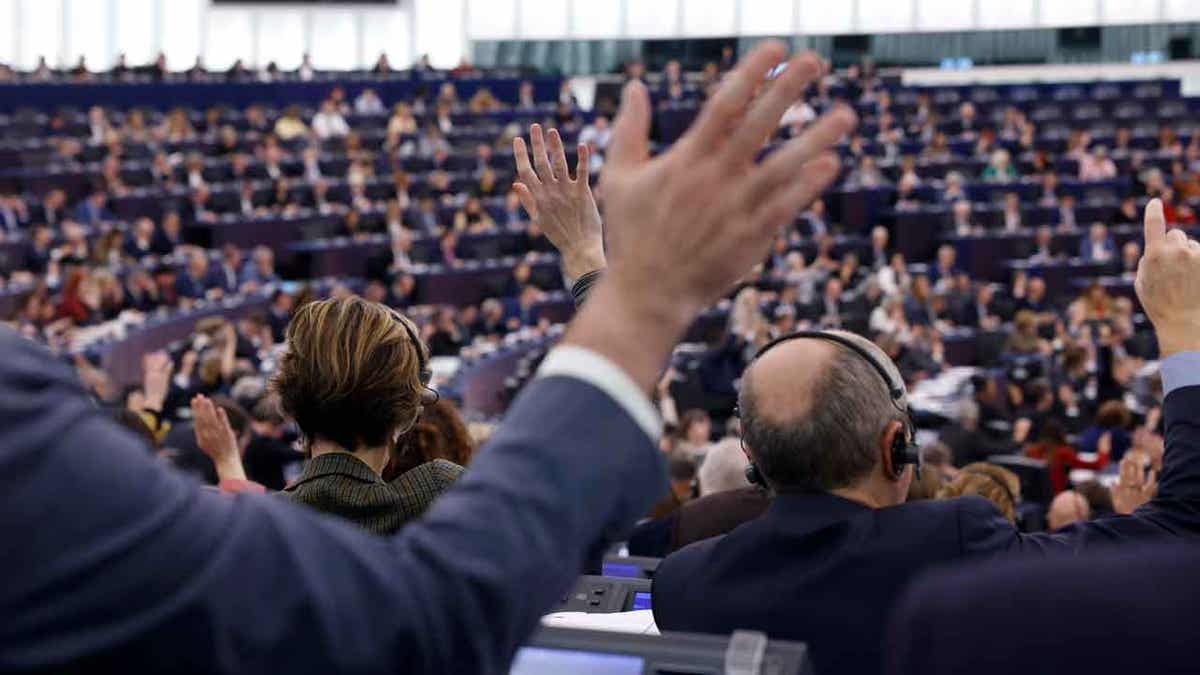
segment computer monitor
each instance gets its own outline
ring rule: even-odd
[[[732,636],[667,633],[660,636],[577,629],[541,627],[517,654],[509,675],[545,675],[563,673],[598,675],[647,675],[665,673],[676,675],[714,675],[727,672],[727,667],[739,666],[738,672],[744,672],[747,664],[755,664],[758,675],[810,675],[812,668],[806,644],[768,640],[760,633],[736,633]]]

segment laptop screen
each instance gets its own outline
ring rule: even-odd
[[[510,675],[559,675],[565,673],[576,675],[642,675],[644,668],[644,658],[623,654],[617,654],[528,647],[524,647],[518,651],[511,668]]]

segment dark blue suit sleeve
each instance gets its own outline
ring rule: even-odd
[[[92,406],[69,371],[35,346],[0,331],[0,534],[7,543],[0,550],[0,670],[51,668],[70,662],[129,671],[228,672],[282,671],[504,673],[515,649],[569,586],[588,547],[606,527],[631,524],[666,488],[661,456],[648,436],[611,398],[582,381],[560,377],[537,379],[514,405],[496,437],[479,452],[469,472],[423,517],[394,538],[375,538],[351,526],[278,499],[248,495],[230,498],[195,486],[150,459],[136,440]]]
[[[1177,389],[1169,394],[1164,402],[1165,440],[1164,464],[1157,495],[1132,515],[1109,517],[1070,525],[1052,533],[1021,534],[989,504],[980,499],[962,500],[959,509],[960,532],[966,553],[996,553],[1015,551],[1042,553],[1075,552],[1085,548],[1118,544],[1132,540],[1142,541],[1164,538],[1194,538],[1200,535],[1200,413],[1200,385]]]

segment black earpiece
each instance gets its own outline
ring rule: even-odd
[[[745,469],[745,479],[752,485],[762,487],[767,487],[766,483],[760,471],[755,463],[751,462]]]

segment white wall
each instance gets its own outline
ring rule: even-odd
[[[237,57],[256,67],[275,60],[282,69],[295,68],[305,50],[311,53],[318,68],[343,69],[369,67],[385,51],[394,68],[409,65],[419,54],[428,52],[435,66],[453,67],[466,52],[466,0],[400,0],[395,6],[279,7],[274,5],[212,6],[209,0],[0,0],[0,63],[9,63],[23,69],[31,69],[42,55],[55,66],[73,64],[82,54],[93,71],[110,67],[119,52],[125,52],[130,65],[149,63],[160,50],[166,52],[169,67],[178,71],[190,67],[199,55],[211,69],[228,68]],[[543,24],[543,31],[561,32],[562,26]]]
[[[1053,27],[1072,25],[1145,23],[1200,20],[1200,0],[468,0],[467,36],[470,40],[628,38],[870,33]]]

